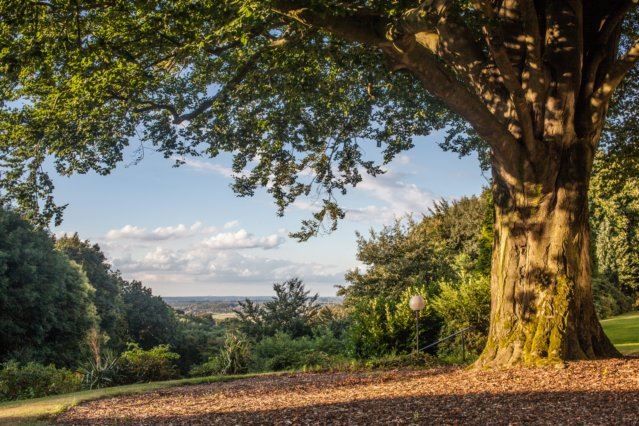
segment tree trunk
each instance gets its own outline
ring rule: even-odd
[[[574,140],[567,143],[563,152],[548,156],[534,169],[523,161],[515,171],[508,173],[494,167],[495,234],[492,263],[491,290],[491,320],[487,344],[477,363],[478,366],[505,366],[517,364],[551,364],[573,359],[590,359],[620,355],[603,332],[595,312],[591,284],[588,200],[589,181],[592,164],[592,143]]]

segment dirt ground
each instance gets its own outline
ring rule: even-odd
[[[166,389],[146,394],[98,400],[75,407],[55,419],[60,424],[98,424],[189,425],[212,424],[230,425],[261,424],[295,425],[350,424],[482,424],[639,424],[639,358],[569,363],[566,368],[515,369],[499,371],[480,371],[446,367],[420,371],[393,371],[365,373],[298,374],[283,376],[265,376],[231,382]]]

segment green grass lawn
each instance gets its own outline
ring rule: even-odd
[[[256,376],[260,374],[246,374],[248,375],[224,376],[216,376],[184,379],[168,381],[137,384],[83,391],[34,399],[0,403],[0,425],[47,425],[46,418],[59,413],[70,407],[86,401],[107,397],[129,394],[141,393],[174,386],[219,382]]]
[[[601,321],[603,327],[605,332],[619,351],[626,355],[639,355],[639,311],[633,312],[614,317]]]

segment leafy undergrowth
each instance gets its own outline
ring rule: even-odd
[[[59,416],[55,421],[65,424],[229,424],[507,424],[531,423],[540,424],[639,424],[639,358],[610,360],[573,362],[562,368],[526,368],[487,371],[450,367],[438,367],[427,370],[399,370],[375,372],[299,374],[257,377],[236,381],[157,390],[149,393],[97,400],[74,407]]]
[[[614,317],[601,321],[603,327],[605,332],[619,351],[626,355],[635,354],[639,354],[639,312],[636,311]]]
[[[31,424],[45,424],[44,419],[60,413],[67,409],[83,402],[104,398],[125,395],[137,394],[175,386],[193,385],[226,381],[257,376],[253,375],[223,376],[216,376],[184,379],[158,382],[144,383],[90,390],[33,399],[0,403],[0,425]]]

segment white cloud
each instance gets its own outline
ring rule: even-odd
[[[197,170],[217,174],[223,177],[230,178],[234,176],[235,174],[231,168],[215,163],[200,160],[192,159],[181,159],[186,167]]]
[[[107,231],[106,238],[110,240],[123,239],[136,239],[142,237],[146,233],[146,229],[131,225],[126,225],[119,229],[114,229]]]
[[[232,221],[226,222],[224,225],[224,229],[229,229],[233,228],[238,227],[240,222],[238,220],[234,220]]]
[[[317,282],[336,283],[343,282],[343,272],[330,265],[308,262],[296,262],[280,259],[275,259],[245,254],[233,251],[204,250],[195,246],[184,250],[174,250],[158,247],[135,259],[129,254],[113,260],[114,266],[122,271],[126,277],[140,280],[150,283],[163,283],[172,282],[176,284],[187,282],[222,283],[230,284],[235,283],[259,283],[263,284],[286,279],[296,276]]]
[[[106,240],[124,240],[122,239],[145,241],[151,241],[172,240],[192,237],[201,234],[205,234],[215,232],[215,228],[211,227],[204,228],[202,223],[198,221],[189,226],[183,224],[179,224],[175,226],[158,227],[152,230],[132,225],[126,225],[122,228],[109,230],[106,234]]]
[[[214,235],[204,240],[203,244],[209,248],[221,250],[258,248],[269,249],[275,248],[284,243],[284,239],[281,235],[275,234],[263,237],[256,237],[249,233],[245,229],[241,229],[235,232],[222,233]]]
[[[359,193],[366,196],[371,201],[376,202],[360,207],[344,207],[346,214],[346,220],[368,223],[389,223],[396,218],[412,214],[426,213],[440,197],[431,192],[424,189],[415,184],[406,182],[407,174],[390,170],[384,174],[374,177],[367,174],[363,175],[363,179],[350,194]],[[293,205],[297,209],[305,211],[316,211],[321,208],[321,203],[310,201],[306,199],[297,199]],[[407,164],[404,160],[400,160],[400,164]]]
[[[403,215],[409,213],[425,213],[439,197],[434,194],[419,187],[415,184],[405,182],[401,179],[406,178],[403,174],[390,171],[385,174],[374,177],[367,175],[357,187],[371,197],[383,202],[387,206],[389,210],[396,214]]]

